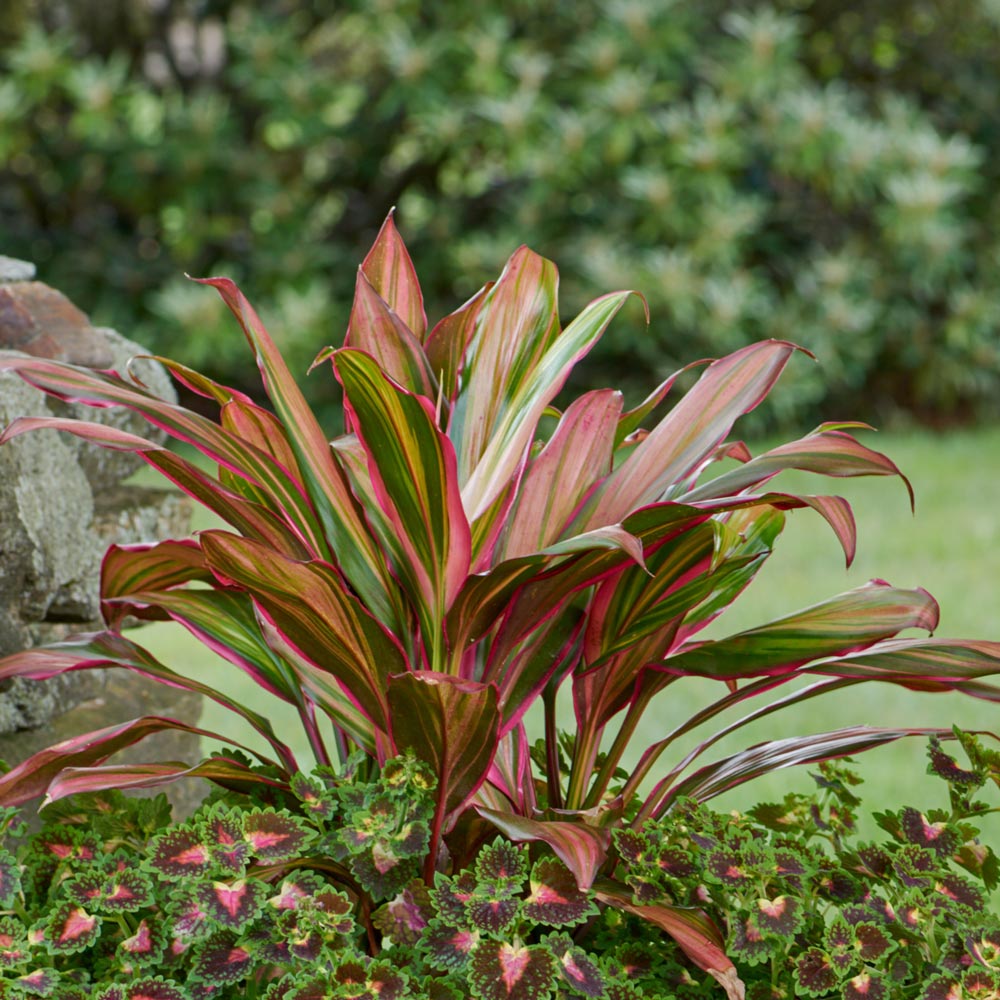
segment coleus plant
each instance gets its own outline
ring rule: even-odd
[[[293,704],[320,765],[361,750],[374,767],[409,749],[430,766],[437,789],[421,876],[468,866],[491,835],[546,845],[585,890],[611,871],[611,831],[664,816],[680,796],[703,800],[771,769],[843,756],[918,732],[911,728],[855,727],[767,743],[705,764],[704,755],[721,736],[751,720],[869,679],[996,700],[1000,690],[982,678],[1000,671],[1000,643],[896,638],[906,628],[934,629],[939,611],[931,595],[878,581],[731,637],[705,642],[698,634],[734,601],[769,557],[789,509],[811,508],[835,530],[849,563],[856,549],[853,516],[842,497],[775,492],[768,483],[784,469],[801,469],[829,476],[902,475],[890,459],[857,441],[851,424],[830,425],[756,456],[729,436],[735,422],[765,399],[797,347],[772,339],[707,363],[695,385],[656,422],[651,417],[676,383],[673,375],[632,410],[613,389],[586,392],[559,411],[554,404],[569,375],[634,292],[616,292],[594,300],[564,329],[557,314],[557,268],[523,246],[511,257],[499,279],[431,327],[412,264],[390,215],[358,272],[355,299],[343,346],[320,352],[343,391],[344,432],[330,440],[314,417],[261,320],[231,280],[207,278],[235,315],[258,361],[270,408],[169,359],[160,359],[181,384],[219,405],[218,423],[157,397],[126,373],[96,371],[34,358],[6,356],[0,365],[57,399],[129,408],[209,460],[213,473],[150,440],[98,423],[54,417],[18,418],[0,441],[42,426],[64,430],[106,447],[133,451],[230,526],[186,539],[108,549],[100,588],[107,630],[0,659],[0,677],[48,678],[69,670],[117,666],[212,697],[248,721],[267,743],[256,769],[235,753],[196,763],[105,764],[114,752],[164,728],[203,732],[177,719],[146,717],[78,737],[32,757],[0,779],[0,800],[16,805],[45,792],[48,802],[81,790],[150,786],[197,774],[230,787],[288,789],[300,763],[261,713],[169,668],[121,631],[130,618],[175,620],[274,696]],[[692,718],[677,719],[623,777],[619,768],[654,697],[691,675],[719,680],[721,696]],[[740,991],[717,929],[695,909],[641,906],[642,915],[666,930],[734,996]],[[687,746],[657,773],[663,754],[727,709],[753,699],[765,702],[739,721]],[[604,879],[597,898],[630,913],[637,906],[628,887]],[[574,733],[560,736],[555,704],[565,688],[573,701]],[[532,747],[524,715],[537,702],[544,711],[544,739]],[[780,699],[773,692],[796,677],[812,682]],[[322,717],[333,724],[335,747],[322,738]],[[736,466],[717,472],[716,460],[729,457]]]
[[[1000,755],[971,734],[956,732],[970,763],[963,767],[933,737],[929,743],[930,771],[948,782],[951,807],[921,810],[911,807],[873,815],[888,837],[879,843],[859,840],[854,817],[861,803],[853,787],[861,782],[842,762],[821,762],[813,795],[789,794],[781,802],[757,804],[747,815],[719,814],[691,799],[680,802],[668,815],[639,829],[618,829],[615,839],[621,861],[620,874],[640,900],[682,902],[696,899],[726,927],[727,947],[747,985],[748,1000],[808,997],[854,1000],[957,1000],[1000,996],[1000,922],[989,897],[1000,880],[1000,866],[992,849],[980,840],[979,818],[997,809],[977,798],[983,786],[1000,780]],[[614,935],[618,958],[670,984],[682,1000],[709,996],[704,984],[693,981],[681,957],[669,949],[653,949],[639,938],[630,946],[623,929]]]

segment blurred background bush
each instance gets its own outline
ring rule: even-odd
[[[518,0],[498,5],[441,0],[5,0],[0,37],[0,252],[27,258],[96,319],[236,385],[248,376],[245,347],[213,295],[181,276],[225,272],[240,282],[302,371],[320,346],[340,340],[357,266],[388,209],[395,204],[434,318],[455,307],[497,271],[522,241],[559,262],[566,318],[589,298],[614,287],[638,287],[650,300],[653,325],[620,323],[588,368],[593,382],[642,385],[697,357],[718,355],[761,337],[788,337],[816,352],[823,365],[795,364],[769,420],[862,417],[884,425],[905,416],[944,425],[1000,412],[1000,48],[1000,0],[775,0]],[[321,406],[330,381],[317,374],[308,382]]]

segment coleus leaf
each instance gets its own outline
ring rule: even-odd
[[[520,889],[528,873],[525,849],[498,837],[493,843],[482,848],[475,862],[475,873],[478,881],[509,885],[516,889]]]
[[[83,951],[96,941],[101,932],[101,916],[90,913],[82,906],[77,903],[66,901],[55,906],[46,919],[44,926],[45,935],[44,940],[45,947],[54,954],[69,954]]]
[[[32,947],[29,943],[27,929],[20,919],[10,916],[1,916],[0,921],[0,968],[9,968],[22,966],[29,960]]]
[[[466,904],[467,919],[474,929],[493,937],[507,937],[516,925],[520,914],[520,900],[515,887],[502,880],[494,883],[478,882],[475,890]]]
[[[21,888],[21,880],[20,869],[16,857],[8,851],[0,849],[0,908],[5,909],[10,907]]]
[[[344,349],[334,356],[334,367],[345,393],[345,405],[366,451],[372,479],[381,508],[397,534],[398,568],[420,618],[425,646],[429,651],[438,648],[445,614],[469,572],[471,536],[459,492],[455,454],[451,441],[437,427],[430,400],[407,392],[390,381],[372,358],[362,352]],[[432,657],[432,670],[441,667]]]
[[[556,927],[574,925],[598,913],[597,908],[590,896],[579,888],[575,876],[558,858],[542,857],[536,861],[531,871],[530,892],[522,907],[525,917],[540,924]]]
[[[162,878],[172,881],[195,878],[211,873],[215,867],[212,836],[201,824],[189,824],[164,831],[152,838],[147,847],[147,865]]]
[[[219,986],[238,982],[246,977],[254,966],[254,956],[250,950],[238,943],[236,935],[228,931],[219,931],[195,945],[194,959],[192,965],[192,978],[209,986]]]
[[[14,988],[30,996],[46,997],[52,994],[59,981],[59,975],[54,969],[40,968],[21,975],[12,980]]]
[[[253,854],[263,863],[276,863],[292,860],[303,855],[308,845],[315,838],[315,832],[311,830],[299,819],[285,812],[266,809],[245,812],[242,817],[243,834]]]
[[[158,923],[151,924],[148,919],[143,918],[130,936],[121,941],[119,945],[119,954],[123,953],[129,965],[141,967],[153,965],[161,960],[165,947],[164,935],[162,925]]]
[[[105,913],[134,912],[149,904],[152,898],[152,885],[148,875],[140,870],[131,869],[107,871],[102,868],[81,872],[65,884],[66,895],[74,901],[93,910]]]
[[[425,931],[433,917],[433,911],[429,890],[423,881],[415,880],[401,890],[398,895],[380,908],[373,916],[373,922],[393,943],[412,945],[422,940]]]
[[[200,909],[214,921],[232,931],[239,931],[261,913],[267,893],[266,885],[255,879],[237,879],[230,882],[215,881],[198,885],[195,891],[196,898]]]
[[[474,929],[454,926],[446,920],[433,919],[424,931],[423,942],[430,964],[443,971],[458,970],[466,968],[473,952],[480,940],[480,933]]]
[[[604,997],[606,985],[605,976],[596,961],[581,948],[575,945],[571,937],[565,934],[554,934],[541,938],[541,944],[548,948],[556,960],[556,966],[559,976],[570,988],[574,993],[590,998]]]
[[[483,1000],[547,1000],[555,983],[556,963],[552,955],[544,946],[492,941],[482,941],[475,947],[468,973],[469,982],[475,995]]]
[[[187,1000],[187,994],[176,982],[162,977],[149,977],[135,980],[125,983],[111,985],[100,990],[95,996],[95,1000]]]
[[[359,962],[342,962],[335,968],[332,978],[339,986],[338,995],[346,997],[362,997],[366,1000],[396,1000],[407,995],[408,977],[390,961],[376,961],[366,965]],[[362,988],[366,992],[361,992],[358,987]]]

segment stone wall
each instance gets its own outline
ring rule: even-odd
[[[125,481],[145,463],[132,453],[108,451],[74,437],[47,430],[28,433],[0,447],[0,656],[101,626],[98,593],[100,561],[108,544],[151,541],[188,534],[190,511],[187,500],[175,492],[131,485]],[[41,683],[16,679],[0,684],[0,757],[12,764],[44,746],[87,730],[147,714],[168,715],[193,723],[200,715],[200,699],[118,670],[76,672]],[[64,295],[35,279],[33,265],[0,256],[0,353],[16,352],[120,372],[143,348],[110,329],[96,328]],[[97,420],[150,438],[152,429],[138,416],[120,408],[97,409],[53,400],[9,372],[0,374],[0,428],[19,416],[55,414]],[[159,734],[115,759],[120,760],[197,760],[199,755],[195,739],[177,734]],[[169,377],[157,362],[135,361],[131,370],[156,394],[175,399]],[[175,803],[184,807],[183,791]]]

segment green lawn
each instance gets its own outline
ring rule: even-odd
[[[911,479],[917,496],[916,514],[911,516],[904,486],[894,479],[830,480],[792,473],[775,482],[777,487],[806,492],[840,492],[855,506],[859,533],[858,559],[846,571],[839,545],[821,518],[809,511],[794,512],[770,562],[734,609],[716,623],[717,635],[752,626],[879,576],[898,586],[925,586],[942,604],[940,636],[1000,639],[1000,430],[976,430],[937,435],[926,433],[872,435],[868,443],[888,453]],[[830,700],[817,700],[765,720],[719,745],[720,754],[766,739],[821,731],[849,724],[951,726],[1000,731],[1000,707],[955,695],[921,695],[885,685],[858,686]],[[938,804],[937,782],[925,775],[924,743],[910,740],[870,753],[859,762],[866,781],[866,801],[874,807]],[[212,681],[247,702],[254,702],[255,689],[231,667],[206,653],[177,626],[155,625],[142,630],[141,640],[168,664]],[[641,735],[651,743],[723,691],[714,682],[682,681],[670,688],[650,712]],[[716,800],[719,806],[736,808],[811,784],[803,769],[791,769],[753,783]],[[266,696],[254,706],[270,714],[283,738],[295,729],[294,716]],[[230,724],[228,712],[209,704],[201,724],[242,739],[248,736]]]

